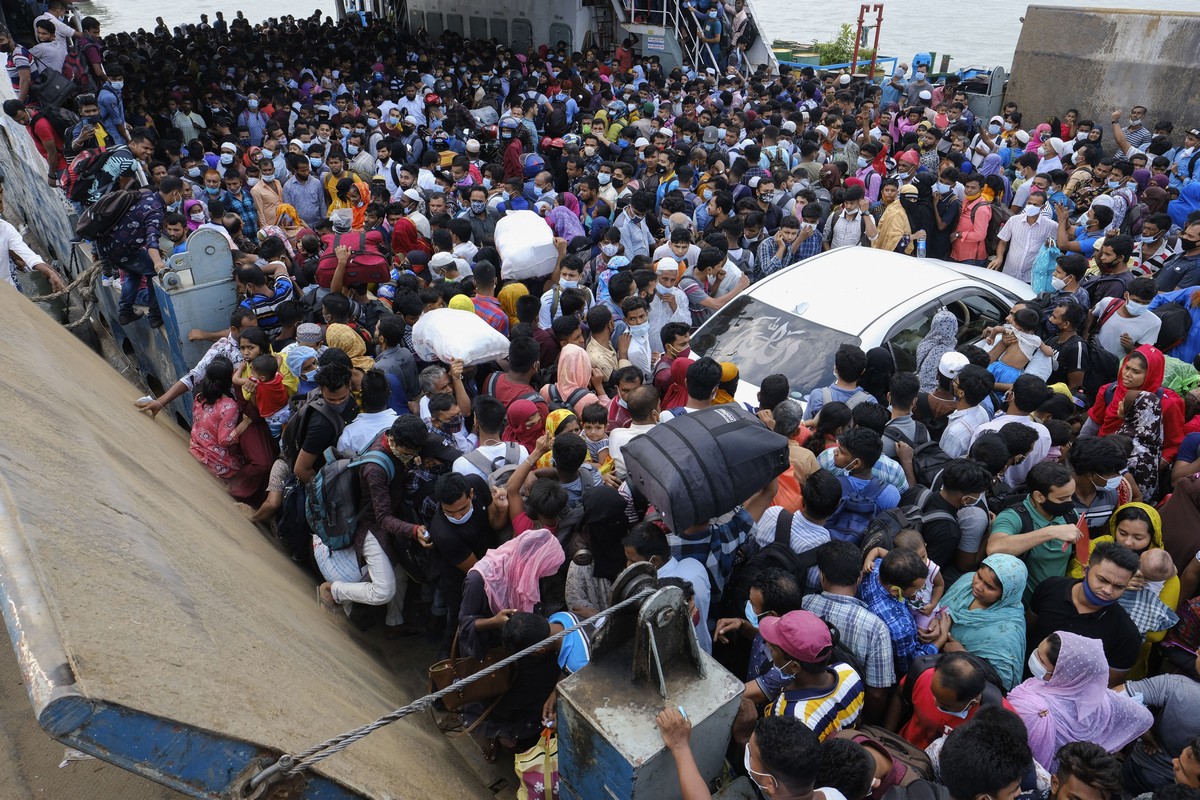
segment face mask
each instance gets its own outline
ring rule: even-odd
[[[511,192],[507,191],[502,191],[501,195],[504,201],[511,200]]]
[[[248,100],[248,108],[251,110],[256,110],[259,106],[259,100],[251,98],[253,99]]]
[[[1108,600],[1102,599],[1092,591],[1088,582],[1086,572],[1084,578],[1081,584],[1086,601],[1091,605],[1097,607],[1107,607],[1117,602],[1117,599]]]
[[[661,175],[667,173],[667,167],[664,165],[657,165],[655,168],[656,173]]]
[[[858,169],[862,169],[868,166],[869,163],[867,159],[861,156],[859,156],[857,160]]]
[[[917,81],[924,81],[926,77],[926,73],[924,72],[918,72],[917,71],[916,76]]]
[[[459,415],[439,424],[439,426],[443,431],[452,433],[461,430],[464,421],[463,416]]]
[[[949,192],[951,188],[950,186],[941,182],[935,183],[935,190],[939,193],[943,194]]]
[[[347,153],[352,156],[357,155],[360,151],[360,147],[356,145],[347,145]]]
[[[234,155],[229,153],[225,153],[220,156],[220,163],[224,165],[231,165],[234,161]]]
[[[268,183],[272,183],[276,181],[276,177],[273,173],[271,174],[262,176],[261,180]]]
[[[650,326],[648,321],[637,325],[631,325],[629,328],[633,336],[640,339],[648,338]]]
[[[608,173],[599,173],[597,176],[598,183],[602,186],[608,185],[610,183],[612,176]]]
[[[966,719],[970,712],[971,706],[969,705],[961,711],[952,711],[942,708],[939,704],[935,704],[939,712],[960,719]]]
[[[455,525],[464,525],[471,519],[475,510],[473,504],[468,511],[461,517],[457,519],[444,514],[447,521]]]
[[[122,81],[110,81],[111,88],[119,92],[123,88],[124,82]]]
[[[1120,187],[1121,182],[1117,180],[1110,180],[1106,182],[1109,189],[1115,189]]]
[[[181,201],[176,201],[167,206],[167,209],[172,212],[177,212],[181,205]]]
[[[1104,484],[1096,487],[1097,490],[1114,491],[1119,487],[1122,481],[1122,475],[1116,475],[1106,480]]]
[[[1045,667],[1037,656],[1036,650],[1030,654],[1027,661],[1027,665],[1033,677],[1039,680],[1046,680],[1046,676],[1049,670]]]
[[[745,747],[744,766],[747,774],[755,785],[764,793],[769,795],[774,788],[766,786],[758,780],[758,776],[774,779],[772,775],[752,770],[750,763],[750,755],[749,748]]]
[[[482,201],[472,201],[470,204],[471,213],[476,214],[482,214],[486,209],[486,203]]]
[[[322,159],[315,157],[310,157],[309,161],[312,168],[316,169],[320,167],[322,163]]]
[[[1200,247],[1200,240],[1195,240],[1180,236],[1179,239],[1184,252],[1189,252]]]
[[[702,199],[706,201],[712,198],[713,192],[711,189],[704,189],[702,192]]]
[[[716,19],[718,15],[718,14],[716,10],[708,11],[708,15],[710,19]]]
[[[1056,277],[1052,277],[1051,280],[1052,287],[1057,291],[1061,291],[1065,288],[1066,284],[1066,280]]]
[[[201,174],[201,170],[197,167],[193,167],[188,169],[187,173],[190,178],[199,178]]]
[[[1065,515],[1074,509],[1074,504],[1071,500],[1060,502],[1052,502],[1048,500],[1041,504],[1042,509],[1052,518],[1060,517]]]
[[[993,124],[988,126],[988,131],[990,135],[995,136],[1000,134],[1002,129],[1000,125]]]
[[[625,182],[623,179],[614,177],[610,180],[613,187],[619,189],[624,186]]]
[[[627,148],[630,144],[629,140],[621,138],[622,139],[618,139],[618,146],[622,149]]]
[[[596,147],[588,145],[584,147],[582,152],[585,157],[590,158],[594,156],[596,152]]]
[[[252,187],[258,183],[259,179],[254,177],[247,177],[247,186]]]
[[[380,122],[379,120],[373,117],[369,117],[367,122],[369,127],[374,128],[378,126]]]
[[[1143,244],[1148,244],[1153,243],[1156,239],[1156,237],[1148,236],[1143,235],[1138,237],[1138,241]]]
[[[195,213],[190,215],[190,219],[194,222],[199,223],[204,223],[204,217],[203,213]]]
[[[576,280],[569,280],[564,278],[560,278],[559,284],[561,288],[565,289],[577,287],[579,282]]]
[[[219,193],[220,189],[219,187],[205,187],[206,193],[211,196],[215,196]]]
[[[618,244],[607,243],[600,246],[601,251],[605,256],[610,258],[618,252]]]
[[[1149,309],[1149,305],[1130,300],[1127,301],[1125,306],[1127,311],[1134,316],[1140,316],[1143,314]]]
[[[306,381],[312,382],[316,379],[317,371],[318,370],[314,369],[307,372],[302,373],[301,377]]]

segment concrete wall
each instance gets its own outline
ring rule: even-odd
[[[1195,78],[1200,65],[1200,13],[1136,11],[1030,6],[1025,15],[1006,98],[1018,102],[1028,129],[1052,115],[1061,117],[1068,108],[1078,108],[1083,118],[1091,118],[1105,126],[1105,146],[1112,142],[1108,125],[1111,112],[1120,106],[1126,113],[1133,104],[1148,107],[1147,124],[1167,118],[1175,123],[1177,144],[1181,139],[1180,130],[1200,124],[1200,81]]]

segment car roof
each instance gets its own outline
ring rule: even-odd
[[[1016,295],[1015,287],[994,279],[1008,277],[976,268],[966,268],[932,259],[918,259],[898,253],[857,246],[849,246],[819,254],[777,272],[746,290],[754,299],[824,326],[858,336],[880,317],[893,312],[909,298],[916,298],[935,288],[948,289],[957,284],[968,285],[980,280],[999,286]]]

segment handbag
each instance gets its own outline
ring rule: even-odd
[[[442,690],[500,661],[509,654],[502,646],[490,649],[483,660],[458,657],[459,630],[456,630],[449,657],[427,668],[431,692]],[[511,688],[515,675],[515,665],[508,666],[444,696],[441,701],[449,711],[455,712],[467,705],[501,696]]]
[[[37,99],[42,109],[51,108],[69,107],[69,102],[77,91],[78,85],[60,72],[46,65],[34,55],[30,57],[41,66],[40,71],[32,77],[29,91],[31,96]]]
[[[1051,280],[1056,267],[1057,258],[1062,255],[1062,251],[1048,240],[1041,247],[1034,261],[1031,271],[1031,285],[1035,294],[1054,291]]]
[[[518,800],[559,800],[559,781],[557,751],[557,738],[546,727],[535,745],[514,757],[514,767],[519,780],[517,795]]]

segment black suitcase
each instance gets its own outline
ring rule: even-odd
[[[679,533],[730,511],[781,474],[789,465],[787,438],[766,428],[757,417],[739,405],[724,404],[679,415],[630,441],[622,450],[630,486],[645,497],[660,512],[671,531]]]

